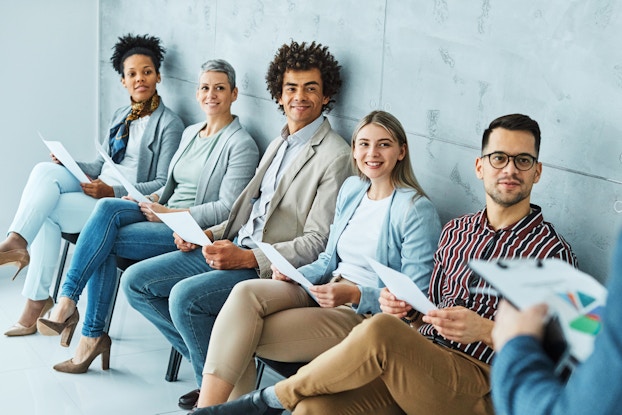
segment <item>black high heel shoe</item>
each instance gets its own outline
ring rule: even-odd
[[[60,344],[64,347],[69,347],[71,340],[79,319],[79,315],[77,306],[72,315],[62,323],[57,322],[42,318],[37,319],[37,329],[42,335],[49,336],[61,335]]]

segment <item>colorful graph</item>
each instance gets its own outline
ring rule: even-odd
[[[567,292],[558,294],[561,298],[573,306],[580,315],[570,322],[570,327],[580,332],[592,335],[596,335],[602,328],[602,318],[604,307],[599,305],[589,308],[596,300],[595,298],[585,293],[579,291],[577,292]]]

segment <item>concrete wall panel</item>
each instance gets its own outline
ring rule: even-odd
[[[542,206],[547,220],[553,222],[575,248],[582,269],[604,280],[607,272],[609,257],[622,216],[622,130],[617,120],[622,103],[622,50],[618,45],[622,32],[622,5],[612,0],[582,1],[553,0],[548,2],[533,0],[502,2],[487,0],[468,2],[456,0],[413,1],[389,0],[356,1],[248,0],[201,0],[153,1],[146,10],[137,11],[135,2],[124,0],[100,0],[100,44],[101,78],[100,117],[105,125],[112,110],[127,99],[107,61],[116,36],[129,31],[159,35],[168,49],[160,91],[167,104],[178,111],[187,124],[203,118],[194,100],[196,73],[201,62],[216,57],[229,60],[237,70],[240,96],[233,110],[257,140],[262,151],[278,133],[285,120],[265,88],[265,72],[278,47],[291,39],[327,44],[343,66],[344,86],[328,119],[348,141],[358,119],[377,107],[390,111],[402,121],[408,133],[414,168],[421,182],[438,208],[443,221],[482,208],[485,199],[481,182],[474,176],[474,161],[479,152],[482,131],[494,117],[513,112],[528,113],[540,123],[543,134],[540,158],[545,165],[542,181],[534,187],[533,202]]]

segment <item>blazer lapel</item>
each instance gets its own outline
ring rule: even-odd
[[[316,133],[311,138],[308,144],[298,157],[294,160],[283,176],[278,184],[273,197],[270,203],[268,211],[266,215],[266,222],[268,221],[271,215],[287,192],[292,183],[301,170],[316,153],[315,146],[320,145],[324,138],[328,133],[331,127],[327,119],[325,120],[318,129]]]

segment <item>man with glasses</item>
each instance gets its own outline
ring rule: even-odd
[[[491,332],[499,298],[493,289],[471,271],[468,264],[471,259],[532,258],[558,258],[576,266],[576,259],[567,243],[542,216],[540,207],[530,203],[531,187],[540,180],[542,165],[538,160],[540,141],[540,130],[537,123],[526,115],[512,114],[495,119],[484,132],[482,142],[482,155],[475,160],[476,176],[483,181],[486,194],[486,207],[482,211],[454,219],[444,226],[434,258],[435,264],[429,288],[429,299],[440,308],[422,315],[384,288],[380,300],[383,312],[361,323],[338,345],[327,351],[299,370],[297,374],[269,388],[249,394],[225,404],[196,411],[194,415],[213,414],[277,414],[284,407],[297,413],[364,414],[492,414],[489,374],[493,354]]]

